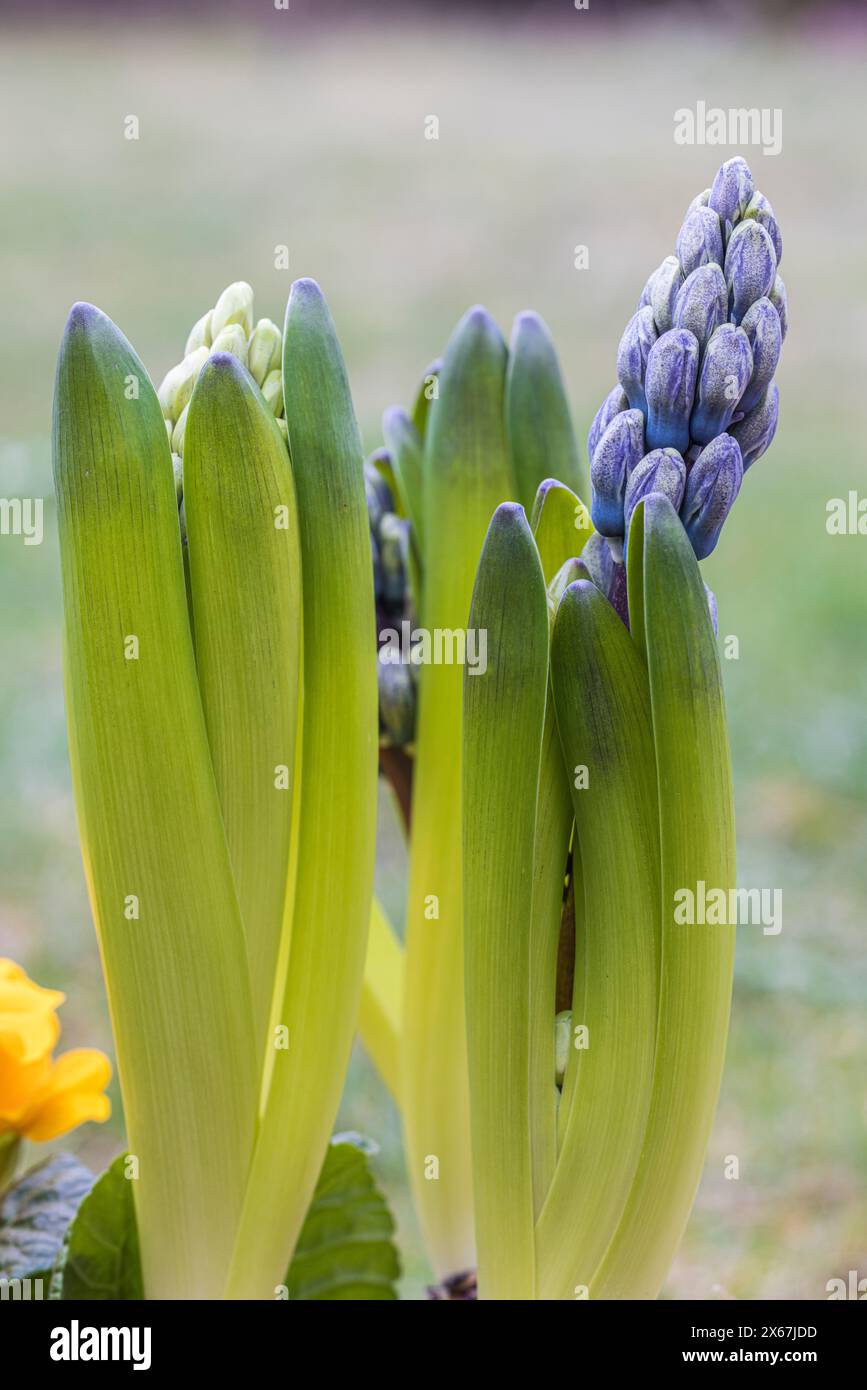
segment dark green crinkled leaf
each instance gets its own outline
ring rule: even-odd
[[[100,1177],[82,1203],[69,1230],[52,1284],[51,1296],[67,1300],[142,1300],[143,1293],[138,1236],[134,1207],[132,1181],[124,1176],[125,1155],[121,1154]]]
[[[0,1205],[0,1278],[47,1278],[58,1256],[67,1230],[83,1198],[93,1185],[93,1174],[71,1154],[61,1152],[50,1157],[30,1170],[8,1189]]]
[[[310,1209],[307,1214],[286,1279],[290,1300],[395,1300],[398,1296],[394,1286],[400,1272],[399,1258],[393,1241],[394,1223],[387,1206],[372,1177],[367,1158],[370,1146],[353,1135],[337,1136],[329,1146]]]

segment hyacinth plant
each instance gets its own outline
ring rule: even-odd
[[[673,919],[674,892],[702,881],[724,891],[734,884],[734,833],[728,748],[713,613],[697,564],[713,549],[747,470],[772,440],[779,402],[773,379],[787,322],[778,223],[738,158],[690,206],[672,255],[651,276],[617,353],[618,383],[595,416],[588,442],[592,504],[584,506],[579,455],[554,346],[538,315],[520,314],[508,346],[484,309],[470,309],[424,378],[412,412],[386,411],[383,446],[365,464],[334,324],[314,282],[294,284],[283,327],[254,317],[251,287],[234,283],[192,328],[181,360],[155,389],[129,343],[98,309],[75,305],[60,349],[53,445],[63,574],[69,747],[85,866],[110,1003],[130,1151],[85,1196],[48,1265],[59,1297],[81,1296],[83,1269],[119,1297],[394,1297],[391,1229],[356,1143],[328,1144],[356,1025],[403,1114],[410,1180],[442,1298],[546,1299],[656,1297],[687,1221],[703,1163],[724,1060],[735,928],[682,928]],[[377,762],[398,796],[411,850],[404,947],[372,894]],[[104,1249],[125,1252],[106,1277]]]
[[[468,631],[487,630],[491,681],[467,671],[459,706],[457,674],[447,666],[404,672],[399,741],[412,770],[399,769],[398,797],[412,808],[406,950],[387,953],[391,981],[403,980],[403,1030],[379,1051],[398,1052],[410,1174],[433,1263],[444,1282],[436,1297],[472,1298],[476,1262],[482,1298],[656,1297],[681,1236],[695,1195],[713,1118],[725,1050],[734,946],[733,925],[691,933],[672,921],[674,891],[702,881],[726,890],[734,884],[734,834],[729,760],[715,632],[715,601],[700,579],[697,562],[712,553],[747,470],[772,442],[779,408],[774,376],[787,324],[780,233],[772,208],[740,158],[728,161],[687,211],[675,250],[650,277],[619,348],[617,384],[596,415],[589,433],[592,523],[576,494],[577,456],[553,346],[535,316],[521,316],[509,354],[488,316],[472,310],[426,378],[412,418],[394,409],[384,417],[385,448],[372,458],[404,522],[404,577],[414,589],[423,629],[459,626],[475,579]],[[501,502],[491,521],[477,574],[471,558],[495,493]],[[380,675],[380,715],[392,683]],[[367,991],[375,992],[376,966],[369,960]]]
[[[372,895],[376,782],[376,679],[369,648],[374,608],[361,446],[338,340],[323,297],[313,281],[293,285],[283,334],[268,320],[253,325],[250,287],[231,285],[191,334],[184,360],[155,390],[129,343],[105,315],[88,304],[73,307],[61,348],[55,398],[54,451],[64,593],[66,682],[70,751],[85,866],[110,1003],[130,1153],[135,1162],[134,1205],[144,1290],[149,1297],[272,1297],[282,1288],[326,1155],[356,1022]]]

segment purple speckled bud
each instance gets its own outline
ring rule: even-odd
[[[709,200],[711,191],[709,187],[695,196],[690,203],[685,216],[687,216],[699,207],[707,207]]]
[[[730,324],[722,324],[712,335],[703,357],[698,383],[696,403],[690,420],[689,431],[692,439],[705,445],[726,430],[738,407],[741,398],[749,383],[753,369],[753,356],[749,340],[745,331]]]
[[[744,219],[753,218],[761,224],[769,234],[774,248],[777,265],[781,263],[782,251],[782,239],[780,229],[771,204],[767,198],[757,189],[744,212]]]
[[[683,281],[683,274],[677,256],[669,256],[664,259],[651,278],[649,302],[653,312],[655,324],[658,332],[663,333],[672,327],[674,302],[678,291]]]
[[[723,265],[723,238],[718,215],[709,207],[699,207],[688,214],[679,232],[676,244],[676,255],[685,277],[701,265],[712,263]]]
[[[587,444],[588,458],[592,460],[597,444],[613,418],[619,413],[628,409],[628,401],[622,387],[618,383],[608,394],[596,414],[589,430]]]
[[[690,471],[680,512],[685,529],[698,559],[705,559],[715,548],[723,525],[737,496],[743,476],[743,465],[740,447],[729,433],[721,433],[704,449]]]
[[[659,448],[651,451],[642,459],[632,473],[627,485],[624,509],[624,518],[627,536],[632,514],[638,502],[652,493],[660,493],[667,497],[676,511],[680,509],[686,484],[686,467],[680,453],[672,448]]]
[[[670,447],[682,453],[688,448],[690,440],[689,423],[693,405],[699,362],[699,346],[695,335],[686,329],[676,328],[660,336],[649,353],[646,376],[647,419],[646,438],[648,449],[655,450]]]
[[[742,218],[755,190],[752,174],[743,157],[737,156],[725,162],[718,171],[713,182],[707,205],[718,214],[727,239],[733,226]]]
[[[738,405],[739,411],[745,414],[755,406],[764,394],[773,378],[780,355],[782,340],[782,332],[779,315],[768,297],[762,297],[754,303],[742,320],[741,326],[749,340],[753,358],[753,371],[748,385]]]
[[[617,375],[632,409],[646,410],[644,380],[648,354],[658,335],[652,310],[649,305],[639,309],[629,322],[620,342],[617,359]]]
[[[773,383],[756,406],[736,424],[730,427],[730,433],[737,441],[741,450],[744,472],[766,451],[772,441],[777,428],[779,404],[778,390]]]
[[[698,267],[688,276],[679,290],[675,301],[674,326],[686,329],[695,335],[702,352],[715,328],[728,320],[728,292],[722,269],[713,263]]]
[[[776,272],[776,259],[771,237],[762,225],[753,218],[740,223],[734,230],[728,242],[725,260],[725,276],[729,291],[733,321],[738,325],[755,300],[767,295],[774,283]]]
[[[769,292],[768,297],[776,310],[780,321],[782,339],[784,340],[787,332],[787,296],[785,286],[782,277],[778,274],[775,278],[773,286]]]
[[[628,477],[645,453],[644,430],[644,416],[640,410],[630,409],[615,416],[600,439],[594,452],[590,469],[592,489],[591,517],[595,528],[604,535],[618,537],[624,534],[623,504]]]

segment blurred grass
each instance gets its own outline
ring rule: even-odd
[[[783,108],[783,155],[745,152],[783,223],[791,328],[779,375],[783,421],[771,454],[753,469],[706,576],[719,600],[721,633],[739,637],[739,659],[725,663],[738,799],[741,883],[783,889],[784,929],[778,938],[746,926],[739,934],[738,977],[724,1094],[699,1201],[667,1290],[671,1297],[824,1297],[828,1278],[867,1268],[867,973],[862,931],[867,911],[867,542],[825,534],[825,501],[862,485],[867,402],[862,386],[867,335],[864,145],[848,137],[862,100],[864,45],[856,33],[842,42],[678,29],[599,26],[589,13],[551,31],[500,26],[297,30],[282,12],[253,32],[139,22],[118,29],[7,31],[0,52],[0,104],[8,138],[0,150],[4,205],[0,495],[46,496],[46,541],[38,548],[0,537],[0,952],[21,960],[41,981],[67,989],[64,1043],[110,1043],[105,1007],[79,856],[66,757],[59,646],[59,585],[47,444],[54,356],[71,301],[94,300],[122,326],[157,378],[178,358],[188,327],[233,278],[254,283],[259,312],[280,319],[291,278],[312,273],[324,287],[342,337],[367,444],[376,445],[381,408],[412,396],[417,377],[469,302],[485,301],[507,332],[517,310],[535,307],[555,332],[581,436],[613,379],[617,340],[648,273],[671,248],[683,210],[731,150],[675,147],[671,113],[696,102]],[[340,1119],[382,1143],[378,1169],[401,1223],[407,1295],[418,1297],[427,1274],[406,1192],[396,1113],[359,1050]],[[96,1164],[122,1142],[119,1115],[109,1130],[85,1129],[74,1143]],[[400,913],[400,857],[392,825],[380,878],[390,907]],[[289,245],[290,273],[274,270],[274,246]],[[575,244],[590,247],[590,271],[573,269]],[[123,140],[126,115],[140,117],[140,141]],[[722,1176],[727,1154],[740,1157],[739,1181]],[[424,119],[439,116],[440,140],[424,140]]]

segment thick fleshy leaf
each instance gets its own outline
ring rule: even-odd
[[[472,1180],[464,1007],[460,792],[461,765],[462,666],[434,662],[420,668],[406,941],[405,1021],[401,1079],[409,1177],[426,1241],[437,1275],[442,1279],[474,1265]],[[466,632],[476,567],[490,519],[498,504],[514,496],[503,409],[507,353],[500,331],[484,309],[476,307],[463,316],[449,344],[426,432],[424,464],[424,594],[420,621],[427,630],[461,634]],[[438,1159],[438,1179],[430,1179],[431,1155]]]
[[[580,993],[573,1001],[577,1074],[555,1175],[537,1226],[540,1299],[575,1299],[578,1288],[588,1287],[621,1216],[638,1165],[650,1095],[658,998],[659,926],[659,857],[655,766],[646,671],[622,622],[596,587],[586,580],[569,587],[557,611],[552,642],[552,680],[557,721],[566,767],[574,770],[572,800],[584,891],[584,959]]]
[[[199,377],[190,405],[184,464],[185,508],[198,676],[209,741],[248,948],[257,1045],[262,1055],[266,1045],[287,901],[299,700],[301,623],[301,564],[294,485],[285,443],[252,378],[233,356],[212,356]]]
[[[361,444],[337,335],[321,291],[312,280],[294,283],[286,312],[283,359],[285,408],[299,516],[303,583],[303,735],[296,886],[285,991],[276,1015],[273,1070],[257,1139],[229,1285],[232,1297],[270,1297],[286,1268],[318,1176],[337,1109],[357,1020],[373,886],[377,765],[377,686],[371,647],[375,626],[372,568]]]
[[[548,617],[545,584],[538,553],[522,508],[505,503],[494,513],[479,564],[470,613],[470,626],[488,633],[488,664],[485,673],[466,673],[464,683],[463,769],[463,852],[467,1026],[479,1295],[488,1299],[532,1299],[535,1295],[534,1211],[529,1097],[530,999],[527,987],[530,959],[536,803],[548,683]]]
[[[661,857],[662,943],[659,1011],[651,1103],[638,1171],[621,1222],[589,1289],[591,1298],[656,1298],[682,1235],[695,1196],[714,1115],[724,1058],[731,991],[735,924],[705,925],[680,923],[674,913],[684,889],[696,893],[699,884],[728,893],[735,883],[735,844],[730,762],[719,661],[705,592],[696,559],[680,520],[665,497],[649,496],[636,510],[632,530],[643,529],[643,545],[630,544],[630,577],[630,605],[644,602],[643,628],[657,760]]]
[[[359,1014],[359,1030],[364,1045],[394,1100],[400,1102],[400,1055],[403,1009],[403,984],[404,954],[403,949],[378,899],[373,899],[363,985]]]
[[[85,867],[109,995],[130,1151],[140,1160],[135,1192],[146,1291],[151,1298],[219,1297],[223,1289],[249,1165],[257,1098],[254,1038],[245,943],[202,710],[188,619],[172,464],[160,407],[143,365],[111,321],[91,306],[76,305],[70,315],[59,358],[54,414],[54,466],[63,577],[66,685],[70,752]]]
[[[505,403],[507,434],[517,491],[516,496],[529,515],[538,487],[545,478],[554,477],[577,492],[581,486],[578,449],[555,346],[546,324],[536,313],[525,312],[518,315],[513,326],[506,381]]]

